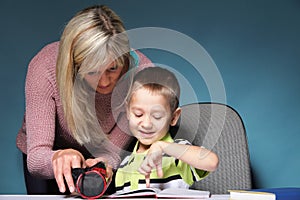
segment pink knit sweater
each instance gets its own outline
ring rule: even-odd
[[[17,146],[23,153],[27,154],[27,163],[29,171],[34,175],[44,178],[54,178],[52,163],[52,156],[56,150],[70,148],[78,150],[86,157],[91,156],[87,149],[76,141],[68,129],[64,116],[56,81],[56,62],[59,46],[59,42],[54,42],[44,47],[31,61],[28,68],[25,87],[26,107],[26,115],[22,127],[17,136],[16,142]],[[113,129],[107,136],[113,144],[123,149],[126,147],[132,138],[123,131],[128,128],[122,126],[122,131],[118,126],[114,126],[115,122],[111,110],[111,95],[104,95],[98,94],[96,97],[96,105],[97,115],[102,122],[104,131]],[[103,157],[107,158],[112,165],[116,167],[120,161],[120,156],[111,155],[104,149],[102,149]],[[152,62],[138,51],[136,51],[139,61],[139,67]],[[126,116],[122,116],[121,122],[123,126],[127,126]]]

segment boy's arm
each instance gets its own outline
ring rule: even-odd
[[[217,169],[218,163],[218,156],[211,151],[202,147],[197,146],[173,143],[162,141],[158,141],[152,144],[144,161],[140,167],[139,172],[143,174],[147,177],[150,175],[152,169],[155,168],[157,169],[158,176],[161,177],[163,176],[162,167],[162,155],[165,154],[176,158],[190,165],[195,168],[207,171],[213,171]]]
[[[176,158],[190,165],[195,168],[207,171],[213,171],[217,169],[219,160],[218,161],[218,156],[213,152],[203,147],[196,146],[192,145],[173,143],[166,142],[162,141],[158,141],[156,145],[162,149],[163,153]]]

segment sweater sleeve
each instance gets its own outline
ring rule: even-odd
[[[55,92],[55,84],[52,82],[55,77],[55,69],[57,53],[57,49],[55,45],[51,44],[42,49],[31,61],[28,67],[25,86],[26,108],[26,123],[27,145],[27,163],[30,173],[36,176],[44,178],[54,178],[53,170],[52,166],[53,146],[55,135],[55,112],[56,108],[55,99],[53,96]]]

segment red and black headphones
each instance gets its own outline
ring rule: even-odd
[[[104,163],[100,162],[91,167],[83,168],[76,168],[72,169],[72,175],[75,185],[77,193],[79,193],[80,194],[82,198],[91,199],[95,199],[101,197],[105,192],[107,188],[106,171],[106,167]]]

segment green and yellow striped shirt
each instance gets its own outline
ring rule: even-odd
[[[162,163],[163,177],[161,178],[157,176],[156,169],[153,169],[150,175],[150,187],[153,188],[165,189],[168,188],[188,188],[196,181],[198,181],[206,177],[210,172],[196,169],[185,163],[173,157],[168,156],[164,155],[162,159]],[[146,156],[147,152],[139,153],[136,152],[138,146],[138,142],[137,142],[131,155],[127,156],[122,162],[116,173],[115,181],[116,187],[117,192],[122,192],[146,188],[145,176],[139,173],[138,169]],[[169,133],[161,140],[164,141],[171,142],[175,142],[180,144],[184,144],[191,145],[191,143],[186,140],[179,139],[173,140]]]

